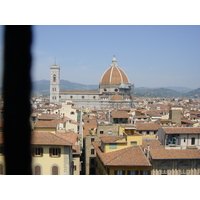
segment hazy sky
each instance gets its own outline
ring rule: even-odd
[[[84,84],[99,84],[100,79],[105,70],[110,67],[113,55],[116,55],[118,66],[127,74],[130,81],[137,87],[154,87],[177,86],[183,86],[195,89],[200,87],[200,26],[168,26],[163,26],[127,25],[106,25],[92,26],[50,25],[45,26],[41,25],[39,26],[33,26],[33,34],[34,38],[32,47],[33,59],[32,68],[33,66],[33,80],[39,80],[44,79],[49,80],[49,67],[54,64],[54,57],[56,57],[56,64],[61,66],[61,79]],[[2,54],[3,46],[2,41],[3,27],[0,25],[0,57],[1,61],[0,65],[2,66]]]

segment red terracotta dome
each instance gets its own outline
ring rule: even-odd
[[[101,78],[100,82],[100,86],[102,84],[114,84],[129,83],[128,77],[127,76],[123,70],[118,67],[116,62],[116,58],[114,57],[112,60],[112,62],[111,67],[106,70]]]

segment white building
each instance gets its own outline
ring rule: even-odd
[[[134,85],[130,83],[128,78],[124,71],[118,67],[117,62],[115,57],[113,57],[111,65],[103,74],[100,80],[99,87],[99,91],[59,91],[60,83],[60,67],[56,65],[50,66],[50,102],[59,103],[69,101],[73,101],[76,107],[81,108],[91,108],[96,109],[113,108],[120,109],[118,108],[134,107],[133,98],[133,89]]]

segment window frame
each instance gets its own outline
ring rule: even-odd
[[[32,155],[35,157],[42,157],[43,155],[43,147],[33,147],[33,148],[32,152],[33,150]]]
[[[61,148],[57,147],[52,147],[50,148],[49,149],[49,156],[52,157],[61,157]]]

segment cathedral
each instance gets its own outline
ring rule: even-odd
[[[104,72],[100,80],[99,87],[99,91],[60,91],[60,66],[56,65],[50,66],[50,102],[52,103],[59,104],[63,103],[67,101],[72,101],[78,109],[79,108],[104,109],[111,109],[130,108],[134,107],[133,98],[133,91],[134,85],[130,83],[127,75],[122,69],[118,67],[116,57],[115,59],[115,55],[112,60],[111,66]]]

